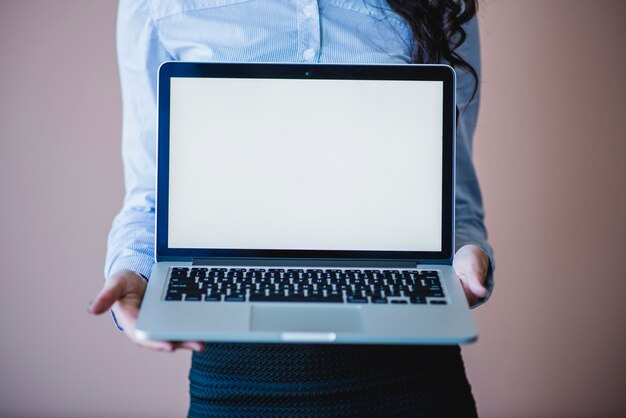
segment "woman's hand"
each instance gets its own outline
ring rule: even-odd
[[[138,340],[135,336],[136,323],[139,311],[148,282],[140,275],[130,270],[122,270],[107,279],[103,288],[92,302],[88,305],[88,312],[95,315],[101,314],[112,308],[118,323],[124,330],[126,336],[136,344],[142,347],[160,351],[173,351],[177,349],[189,349],[200,353],[204,348],[204,344],[200,342],[179,342],[148,340]]]
[[[466,295],[469,305],[472,306],[478,303],[479,299],[487,296],[487,290],[484,285],[485,280],[489,269],[489,258],[483,249],[475,245],[465,245],[456,252],[453,262],[453,266],[460,280]]]

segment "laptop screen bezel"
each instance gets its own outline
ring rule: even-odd
[[[156,224],[155,252],[157,261],[205,259],[217,258],[294,259],[416,260],[422,261],[444,262],[452,260],[454,244],[454,204],[456,115],[455,92],[455,71],[448,65],[423,65],[413,64],[391,65],[311,64],[206,63],[168,62],[160,66],[158,76],[158,114]],[[170,248],[168,242],[169,172],[170,96],[170,81],[173,77],[262,78],[317,79],[398,80],[439,81],[443,83],[443,135],[441,251],[375,251],[262,249]]]

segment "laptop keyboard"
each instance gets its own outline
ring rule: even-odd
[[[215,268],[176,267],[171,270],[165,301],[242,302],[308,302],[374,304],[447,304],[438,271],[396,270],[313,269]]]

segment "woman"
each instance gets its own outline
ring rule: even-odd
[[[450,63],[457,71],[458,132],[457,142],[456,252],[454,264],[471,306],[484,302],[492,290],[492,252],[486,240],[480,191],[471,158],[471,142],[477,115],[479,63],[475,0],[392,1],[374,0],[148,0],[120,1],[118,20],[118,48],[123,104],[123,150],[126,190],[123,208],[114,221],[109,240],[104,287],[89,308],[96,315],[110,309],[130,340],[144,347],[164,351],[190,349],[195,351],[190,372],[191,416],[276,415],[337,416],[353,415],[474,416],[476,411],[458,347],[368,346],[254,344],[204,344],[200,342],[136,341],[132,332],[153,261],[156,85],[157,67],[166,60],[219,61],[370,63]]]

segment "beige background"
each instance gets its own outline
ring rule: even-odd
[[[474,312],[482,336],[478,343],[464,349],[466,364],[480,411],[483,417],[622,416],[626,414],[626,335],[624,331],[626,278],[626,192],[626,139],[623,126],[626,97],[626,2],[574,0],[485,0],[480,11],[484,70],[482,107],[474,153],[484,192],[489,227],[498,262],[494,300]],[[135,348],[116,332],[108,317],[90,318],[84,308],[101,284],[106,232],[123,196],[120,154],[120,99],[114,47],[115,2],[109,1],[0,1],[0,267],[0,417],[182,416],[186,413],[188,353],[158,354]]]

